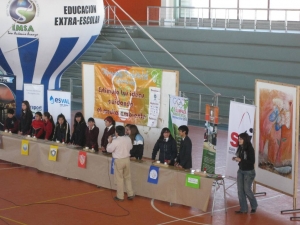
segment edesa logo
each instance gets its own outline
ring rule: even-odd
[[[31,0],[13,0],[10,5],[9,8],[9,12],[12,19],[17,23],[22,24],[26,24],[30,22],[35,18],[37,10],[35,3]]]

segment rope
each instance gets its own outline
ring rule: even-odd
[[[115,12],[113,11],[111,7],[109,7],[114,14],[117,19],[123,28],[134,44],[143,57],[151,68],[152,68],[152,66],[145,56],[140,49],[133,39],[128,32],[122,23],[119,19]],[[107,4],[109,3],[105,0]]]
[[[215,92],[201,80],[196,76],[188,69],[175,57],[158,42],[142,27],[122,8],[114,1],[116,0],[112,0],[113,3],[126,15],[134,22],[136,26],[140,28],[149,38],[163,50],[171,57],[184,69],[197,80],[202,84],[216,96],[220,96],[222,94]]]
[[[140,67],[137,63],[128,56],[116,46],[103,36],[102,36],[105,40],[109,42],[111,45],[117,49],[125,56],[136,65],[139,67]]]

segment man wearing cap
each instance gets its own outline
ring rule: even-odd
[[[111,152],[114,159],[115,159],[114,164],[114,179],[117,186],[117,196],[114,197],[114,200],[119,201],[124,201],[124,180],[125,184],[128,198],[126,199],[131,200],[135,197],[132,188],[131,176],[130,167],[130,151],[133,147],[131,139],[127,136],[125,136],[125,128],[122,126],[117,126],[115,133],[116,138],[114,139],[110,135],[108,139],[107,152]]]

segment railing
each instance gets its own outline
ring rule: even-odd
[[[180,96],[185,97],[189,99],[189,107],[188,109],[189,119],[191,119],[199,121],[204,121],[205,119],[205,110],[206,104],[212,105],[219,106],[220,110],[219,121],[220,124],[228,124],[229,110],[230,101],[234,101],[253,105],[254,104],[254,100],[253,99],[249,99],[244,96],[238,97],[222,96],[216,96],[209,94],[196,93],[188,92],[180,92]]]
[[[71,96],[73,101],[81,101],[82,89],[82,79],[80,78],[62,78],[61,81],[61,88],[62,90],[71,92]],[[80,90],[80,91],[78,90],[79,88]]]
[[[244,29],[250,29],[256,31],[257,29],[270,30],[285,30],[286,32],[289,30],[300,30],[300,9],[268,9],[246,8],[207,8],[185,7],[163,7],[149,6],[147,9],[147,25],[172,26],[183,26],[181,27],[193,26],[198,28],[202,27],[217,28],[222,28],[227,29],[232,28],[241,30]]]
[[[115,24],[116,22],[116,6],[105,6],[104,11],[105,9],[105,15],[104,24],[108,24],[107,25],[111,24]]]

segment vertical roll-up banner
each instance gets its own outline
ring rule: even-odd
[[[208,104],[206,104],[206,108],[205,119],[206,123],[205,126],[206,126],[204,138],[203,151],[201,169],[202,171],[206,171],[207,173],[214,174],[215,172],[216,150],[217,140],[217,130],[219,115],[219,107],[215,106],[211,106]]]
[[[237,177],[238,163],[232,160],[235,155],[237,148],[239,144],[238,139],[238,134],[246,132],[251,138],[251,143],[252,141],[253,131],[255,111],[255,106],[241,103],[233,101],[231,101],[230,104],[228,135],[227,155],[226,160],[226,169],[225,176],[231,179],[236,180]]]
[[[38,84],[26,84],[25,82],[24,87],[24,100],[27,100],[30,104],[33,115],[33,117],[36,112],[40,112],[43,113],[44,111],[44,85]]]
[[[57,118],[57,117],[59,114],[63,114],[65,117],[68,123],[71,124],[71,93],[69,92],[60,91],[48,90],[47,94],[48,108],[49,113],[53,116],[53,119],[56,124]]]
[[[169,119],[168,128],[170,129],[172,136],[176,139],[177,143],[177,149],[179,150],[181,138],[178,132],[178,128],[182,125],[187,125],[188,123],[188,105],[189,101],[188,98],[170,95],[169,98]]]

